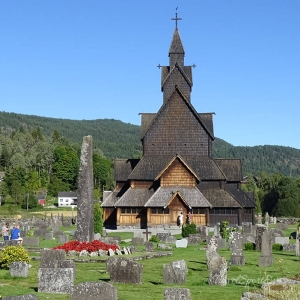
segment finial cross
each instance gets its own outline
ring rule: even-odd
[[[182,20],[182,18],[178,18],[178,13],[177,12],[178,6],[176,9],[175,18],[170,19],[173,20],[175,20],[176,28],[177,30],[178,20]]]

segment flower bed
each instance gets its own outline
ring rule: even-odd
[[[76,252],[80,252],[84,250],[88,251],[89,253],[94,252],[101,250],[108,251],[110,248],[114,251],[120,247],[114,244],[107,244],[98,240],[95,240],[91,242],[81,242],[74,240],[73,240],[62,245],[54,247],[53,250],[61,249],[66,251],[67,253],[72,250],[75,250]]]

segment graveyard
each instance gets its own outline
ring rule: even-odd
[[[144,230],[104,231],[103,236],[95,235],[96,239],[108,245],[114,244],[119,247],[101,251],[96,256],[86,251],[65,253],[65,250],[53,250],[53,248],[62,246],[72,239],[77,226],[71,224],[70,219],[65,217],[62,223],[54,216],[54,221],[50,219],[41,221],[40,219],[19,221],[25,231],[28,224],[32,225],[38,242],[24,239],[24,246],[30,257],[30,267],[22,278],[17,275],[23,272],[18,269],[13,273],[14,266],[10,269],[0,269],[0,293],[3,299],[21,299],[8,296],[29,295],[27,299],[84,299],[75,297],[81,289],[89,291],[91,297],[103,289],[112,297],[103,299],[183,299],[179,296],[185,295],[185,299],[247,299],[247,293],[272,294],[268,299],[298,299],[300,294],[300,281],[292,281],[297,284],[286,285],[276,284],[273,289],[269,287],[262,289],[263,284],[283,278],[282,280],[300,280],[300,268],[298,240],[289,239],[290,233],[296,231],[298,224],[269,224],[269,226],[245,224],[227,240],[216,238],[219,228],[206,228],[207,237],[203,237],[203,228],[184,240],[178,230],[153,228],[147,237]],[[257,246],[256,250],[245,250],[250,240]],[[286,243],[279,249],[271,250],[276,238],[276,243]],[[146,238],[157,242],[146,242]],[[175,291],[177,296],[171,294]]]

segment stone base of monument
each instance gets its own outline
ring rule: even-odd
[[[272,266],[274,262],[274,261],[273,257],[269,256],[261,256],[259,260],[259,267],[263,267]]]
[[[230,264],[233,265],[245,265],[245,257],[243,256],[231,256],[230,260]]]

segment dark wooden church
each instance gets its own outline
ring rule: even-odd
[[[189,214],[195,224],[212,226],[227,219],[231,225],[239,225],[243,222],[254,222],[255,201],[252,193],[246,193],[241,190],[242,168],[240,159],[213,159],[212,150],[214,138],[213,121],[213,113],[198,113],[191,104],[192,74],[192,66],[184,66],[184,59],[185,53],[177,26],[178,19],[176,14],[176,25],[169,51],[169,66],[161,66],[161,89],[163,93],[163,104],[157,113],[141,113],[141,138],[143,154],[141,159],[115,159],[114,170],[116,189],[111,192],[105,192],[102,206],[104,210],[105,227],[129,226],[144,227],[167,224],[176,225],[178,215],[182,212],[185,220]]]

